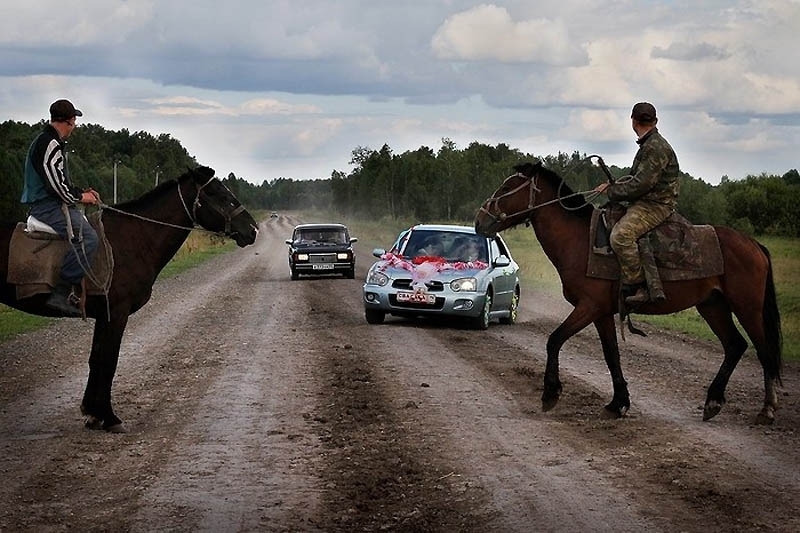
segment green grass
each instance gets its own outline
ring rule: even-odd
[[[32,315],[18,311],[4,305],[0,304],[0,343],[18,334],[38,329],[51,323],[54,319]]]
[[[192,233],[173,259],[166,266],[159,275],[159,279],[171,277],[194,267],[215,256],[234,249],[236,245],[230,240],[202,233]],[[48,325],[57,319],[36,316],[18,311],[7,306],[0,304],[0,343],[18,334],[35,330]]]

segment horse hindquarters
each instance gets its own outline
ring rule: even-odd
[[[753,240],[728,228],[717,228],[721,243],[726,267],[723,277],[723,289],[725,298],[753,345],[763,369],[765,388],[764,405],[755,422],[768,424],[774,422],[774,413],[777,408],[777,387],[780,383],[780,373],[782,362],[782,339],[779,310],[777,304],[770,254],[765,247]]]

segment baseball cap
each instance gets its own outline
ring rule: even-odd
[[[82,112],[74,107],[74,106],[69,100],[63,99],[59,99],[51,104],[50,109],[51,120],[61,121],[70,119],[77,116],[82,116]]]
[[[652,122],[656,120],[656,110],[654,106],[647,102],[639,102],[633,106],[631,117],[632,118],[637,121],[647,123]]]

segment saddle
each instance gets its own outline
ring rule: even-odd
[[[9,246],[9,256],[7,282],[16,286],[16,298],[19,300],[43,293],[50,293],[60,279],[60,270],[63,259],[71,244],[45,224],[30,216],[26,223],[18,223],[12,235]],[[88,221],[98,234],[98,249],[91,266],[90,273],[84,278],[86,294],[106,294],[113,274],[113,262],[110,245],[106,240],[99,210],[88,216]]]
[[[661,224],[641,237],[638,243],[651,300],[657,301],[665,298],[661,281],[674,281],[698,279],[721,275],[724,271],[722,254],[716,232],[711,225],[693,225],[681,215],[676,212]],[[610,246],[609,240],[612,227],[625,212],[623,206],[609,205],[594,210],[591,220],[587,275],[591,277],[618,281],[620,277],[619,263]]]

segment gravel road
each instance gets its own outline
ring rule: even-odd
[[[471,532],[664,531],[669,532],[800,531],[800,416],[798,363],[786,363],[776,424],[768,427],[751,425],[762,404],[763,380],[754,354],[749,350],[730,381],[728,403],[714,420],[701,422],[705,390],[722,360],[719,346],[644,327],[650,336],[621,342],[623,366],[631,390],[632,409],[623,420],[604,420],[598,415],[611,396],[611,384],[594,329],[587,329],[565,345],[561,358],[562,400],[554,412],[540,412],[546,337],[569,312],[568,303],[524,285],[518,325],[494,325],[486,332],[463,329],[454,324],[389,319],[380,326],[365,323],[360,289],[375,243],[358,241],[357,279],[331,278],[290,280],[283,242],[299,219],[283,216],[265,221],[255,245],[226,254],[177,277],[157,282],[151,302],[129,321],[113,391],[115,408],[129,432],[115,435],[83,428],[79,405],[85,383],[93,323],[64,318],[51,327],[0,343],[0,531],[71,531],[412,531]]]

